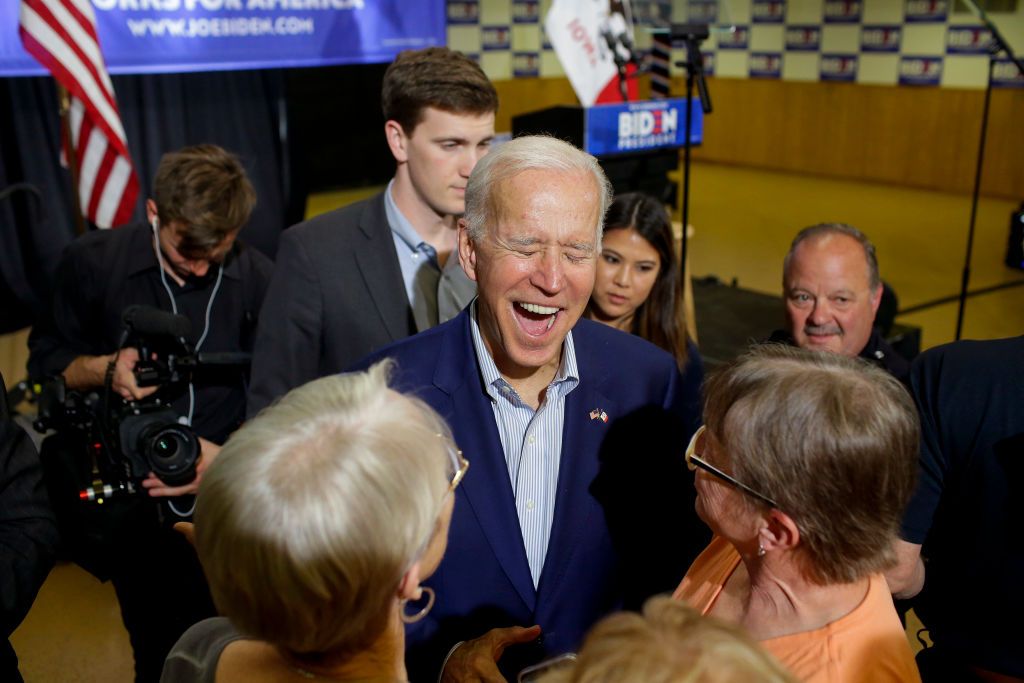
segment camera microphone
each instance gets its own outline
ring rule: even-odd
[[[182,315],[165,312],[155,307],[135,304],[126,307],[122,315],[122,320],[125,326],[132,331],[144,336],[168,336],[179,338],[187,336],[191,331],[191,324],[188,318]]]

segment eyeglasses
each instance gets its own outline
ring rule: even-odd
[[[452,463],[452,477],[449,486],[449,493],[453,492],[461,482],[469,468],[469,461],[464,458],[461,450],[448,446],[447,450]]]
[[[695,471],[698,467],[719,479],[737,488],[745,493],[774,508],[780,507],[772,499],[758,492],[717,468],[709,463],[696,453],[697,443],[706,430],[702,425],[693,436],[685,453],[686,462],[690,471]]]

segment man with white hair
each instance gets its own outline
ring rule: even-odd
[[[384,349],[360,365],[384,356],[397,360],[396,387],[423,398],[449,421],[457,444],[475,464],[458,496],[448,553],[430,584],[438,598],[430,617],[408,631],[407,663],[412,680],[430,680],[442,672],[442,680],[500,680],[498,672],[512,679],[523,666],[578,647],[586,630],[606,613],[649,594],[667,590],[694,557],[704,534],[693,512],[693,491],[680,456],[699,419],[699,376],[681,377],[672,356],[639,338],[581,318],[593,288],[603,217],[610,200],[610,185],[594,158],[552,137],[522,137],[500,147],[477,164],[466,190],[466,213],[459,226],[459,251],[464,270],[478,285],[478,299],[454,320]]]

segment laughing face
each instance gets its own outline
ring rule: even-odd
[[[467,274],[478,283],[479,320],[485,342],[499,370],[507,377],[524,377],[558,368],[563,340],[582,315],[594,285],[597,253],[600,195],[595,179],[587,173],[546,170],[528,170],[511,177],[492,190],[495,210],[479,243],[470,239],[466,230],[460,227],[460,256]]]

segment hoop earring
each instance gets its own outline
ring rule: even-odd
[[[435,601],[435,593],[433,589],[424,585],[421,589],[427,596],[427,604],[417,613],[410,615],[405,612],[405,606],[409,601],[405,599],[401,600],[400,611],[400,617],[403,623],[408,624],[412,624],[420,621],[429,613],[433,606]]]

